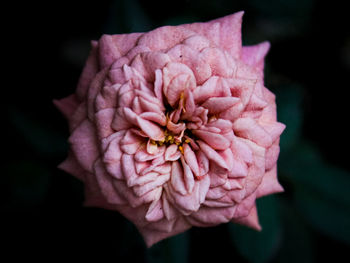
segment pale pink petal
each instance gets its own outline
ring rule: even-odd
[[[166,147],[162,146],[164,147],[157,147],[157,151],[153,154],[151,154],[147,151],[145,147],[140,147],[137,152],[136,152],[134,156],[135,160],[135,161],[140,162],[144,162],[152,160],[159,157],[164,154],[164,148]]]
[[[184,28],[171,26],[165,26],[156,29],[145,34],[141,36],[141,37],[138,41],[138,45],[143,45],[149,47],[151,50],[156,51],[164,50],[168,49],[174,45],[174,43],[179,43],[188,37],[193,34],[190,30],[185,30]]]
[[[230,65],[228,64],[232,61],[228,61],[226,56],[224,52],[221,50],[217,48],[205,48],[200,54],[200,58],[204,61],[209,64],[211,69],[212,75],[224,77],[231,77],[235,71],[235,65]]]
[[[64,116],[68,119],[71,117],[76,110],[79,104],[75,94],[73,94],[65,98],[58,100],[53,100],[53,102],[57,108],[61,111]]]
[[[171,184],[175,191],[176,191],[182,195],[186,195],[187,194],[187,190],[185,184],[183,172],[183,170],[180,163],[178,161],[174,161],[172,164],[171,177]]]
[[[113,40],[113,37],[109,35],[103,35],[99,41],[99,63],[102,69],[103,68],[108,67],[117,59],[121,56],[117,46],[115,44]]]
[[[153,168],[154,173],[155,172],[158,172],[160,174],[169,174],[171,171],[171,164],[168,162],[165,163],[160,165],[159,165]]]
[[[203,206],[196,212],[191,214],[191,215],[188,219],[191,223],[192,225],[201,227],[205,227],[217,225],[223,223],[229,222],[232,218],[236,208],[235,206],[231,206],[222,208],[218,207],[213,208],[204,206]]]
[[[95,111],[95,103],[96,97],[101,90],[104,85],[104,81],[108,72],[108,68],[105,68],[97,73],[92,80],[87,93],[87,111],[88,117],[92,122],[94,117]]]
[[[145,113],[141,113],[139,116],[144,119],[147,120],[158,123],[159,125],[164,126],[166,125],[166,118],[163,113],[151,112],[143,112]]]
[[[96,137],[95,130],[92,123],[86,119],[82,124],[75,129],[69,138],[69,141],[76,158],[79,163],[85,171],[93,172],[93,164],[99,155],[99,151],[97,147],[97,142]]]
[[[111,181],[113,180],[112,178],[106,171],[101,160],[99,158],[99,160],[95,162],[94,168],[94,172],[96,176],[97,181],[100,187],[102,193],[106,199],[108,203],[116,205],[124,205],[127,203],[126,202],[123,197],[119,195],[119,193],[115,190]]]
[[[189,223],[187,223],[187,221],[181,217],[177,218],[174,224],[172,221],[165,221],[166,225],[172,223],[173,227],[168,231],[167,232],[152,230],[146,227],[147,228],[139,228],[139,230],[142,234],[148,247],[150,247],[154,244],[164,239],[174,235],[178,234],[187,230],[191,227]]]
[[[195,135],[199,138],[205,142],[211,147],[216,150],[223,150],[227,149],[230,145],[230,141],[226,139],[223,135],[202,130],[194,130],[193,133]]]
[[[143,52],[145,53],[141,53],[141,58],[144,64],[144,66],[149,76],[149,77],[145,79],[150,79],[150,81],[154,81],[155,80],[155,76],[154,72],[158,69],[162,69],[167,63],[171,61],[168,55],[164,53],[160,52]]]
[[[195,183],[194,176],[189,165],[186,163],[182,155],[181,158],[181,163],[183,168],[183,172],[184,180],[186,188],[188,194],[191,194],[194,188]]]
[[[270,43],[268,42],[264,42],[257,45],[251,46],[244,46],[242,49],[242,59],[245,63],[258,69],[262,71],[264,67],[264,59],[270,47]]]
[[[217,119],[215,120],[209,121],[206,127],[214,127],[220,129],[220,133],[226,133],[232,131],[232,122],[229,121],[224,119]]]
[[[178,150],[178,146],[175,144],[171,144],[173,145],[168,146],[165,152],[164,158],[168,161],[175,161],[179,159],[181,155],[180,151]]]
[[[247,197],[241,202],[236,206],[236,209],[234,215],[235,218],[245,217],[248,216],[251,210],[255,205],[256,196],[255,192]]]
[[[267,149],[265,156],[265,169],[268,170],[272,169],[273,167],[277,162],[277,160],[279,155],[280,149],[279,144],[279,140],[280,139],[276,140],[272,146]]]
[[[195,78],[192,71],[185,65],[183,64],[171,62],[167,66],[163,68],[163,91],[170,105],[174,106],[179,99],[181,95],[185,89],[193,90],[196,86]]]
[[[108,146],[106,146],[106,150],[103,156],[103,161],[105,165],[108,172],[114,177],[118,179],[123,179],[123,174],[122,174],[120,161],[122,154],[120,147],[120,140],[123,138],[124,134],[123,132],[119,132],[114,134],[115,135],[113,139],[109,142]]]
[[[152,181],[141,185],[137,185],[133,186],[133,190],[136,195],[138,196],[142,196],[151,191],[159,187],[161,188],[161,186],[167,182],[170,178],[170,173],[166,174],[158,175],[155,180]]]
[[[273,142],[278,139],[284,130],[286,126],[284,124],[277,122],[267,122],[269,123],[263,122],[259,122],[259,123],[264,129],[265,130],[269,133]]]
[[[195,35],[191,36],[182,42],[186,45],[187,45],[193,49],[200,51],[205,48],[210,46],[210,43],[208,39],[200,35]]]
[[[154,93],[157,98],[162,104],[163,106],[163,96],[162,91],[163,80],[162,71],[159,69],[158,68],[155,72],[154,90]]]
[[[244,225],[252,228],[258,231],[261,231],[262,229],[258,219],[257,210],[256,206],[253,206],[250,211],[248,215],[244,217],[239,218],[235,218],[231,221],[234,223],[236,223]]]
[[[203,85],[199,86],[197,86],[193,92],[193,96],[196,103],[198,103],[202,102],[211,97],[218,96],[219,96],[220,92],[220,91],[217,84],[219,79],[217,76],[213,76],[207,80]]]
[[[213,97],[208,99],[201,105],[205,108],[208,109],[210,114],[217,114],[230,108],[234,105],[239,101],[239,98],[231,97]]]
[[[64,171],[73,175],[80,180],[83,181],[85,180],[84,176],[85,172],[81,166],[79,164],[76,159],[74,155],[71,151],[69,151],[68,156],[65,161],[64,161],[60,164],[59,164],[58,168],[62,169]]]
[[[227,169],[228,169],[228,167],[224,159],[213,149],[207,144],[201,141],[197,141],[198,144],[203,152],[207,157],[210,161],[211,160],[217,164],[221,167]]]
[[[147,212],[145,217],[147,221],[154,222],[158,221],[164,217],[164,212],[163,214],[161,199],[160,199],[153,201],[150,206]]]
[[[133,33],[129,34],[120,34],[114,35],[112,36],[113,40],[113,41],[118,49],[118,50],[122,56],[126,55],[130,50],[131,48],[135,46],[136,42],[139,38],[139,37],[143,35],[142,33]]]
[[[97,96],[96,98],[95,105],[97,111],[108,108],[116,108],[117,104],[117,97],[119,89],[122,86],[119,84],[114,84],[116,85],[108,86],[104,86],[101,91]]]
[[[111,126],[115,112],[115,109],[111,108],[109,108],[101,110],[95,114],[95,118],[97,130],[97,133],[100,140],[109,136],[113,133],[115,132],[112,128]]]
[[[215,34],[217,35],[218,43],[220,47],[226,50],[235,58],[240,58],[241,54],[242,45],[241,38],[241,31],[242,17],[244,13],[243,11],[234,14],[210,21],[209,23],[195,23],[184,26],[202,35],[206,36],[210,39],[215,39]],[[213,29],[209,26],[214,25]],[[218,24],[217,26],[214,24]]]
[[[136,135],[130,131],[127,131],[124,136],[120,142],[120,147],[122,150],[124,152],[131,155],[131,154],[135,154],[140,147],[142,142],[140,137]]]
[[[276,193],[279,193],[285,191],[278,181],[277,176],[277,165],[274,166],[274,167],[265,173],[260,185],[259,186],[257,190],[257,198],[261,198],[260,197]]]
[[[114,130],[119,131],[127,129],[131,127],[132,127],[132,123],[129,122],[126,118],[124,113],[126,108],[118,108],[115,112],[115,114],[112,121],[111,126]]]
[[[91,43],[91,47],[92,47],[88,58],[86,62],[78,83],[76,93],[79,100],[83,100],[87,98],[86,97],[90,84],[95,76],[99,70],[98,60],[97,56],[98,50],[98,45],[96,41],[92,41]]]
[[[164,139],[164,131],[157,125],[150,121],[144,119],[140,117],[137,117],[137,121],[138,125],[143,132],[150,138],[157,141],[160,141]]]
[[[217,199],[221,198],[226,195],[227,192],[228,191],[221,187],[211,187],[208,191],[206,197],[206,199]]]
[[[183,145],[184,153],[184,158],[187,164],[191,169],[195,176],[198,177],[199,175],[199,168],[197,158],[191,147],[187,144],[185,144]]]
[[[233,124],[233,128],[236,134],[241,137],[248,139],[264,147],[268,147],[272,145],[273,141],[271,135],[260,125],[253,119],[249,118],[238,118]]]
[[[199,176],[200,178],[207,174],[209,170],[209,161],[205,154],[201,151],[197,151],[196,153],[196,157],[198,162],[199,170]]]
[[[163,193],[162,198],[162,205],[163,211],[165,216],[169,221],[172,220],[179,215],[179,213],[169,201],[165,193],[164,195]]]

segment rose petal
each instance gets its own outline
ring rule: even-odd
[[[230,141],[226,139],[223,135],[202,130],[192,130],[193,134],[204,141],[211,147],[216,150],[222,150],[227,149],[230,145]]]
[[[75,129],[69,138],[69,141],[76,158],[79,163],[85,171],[93,172],[93,164],[99,155],[99,151],[97,147],[97,143],[95,131],[92,123],[87,119]]]

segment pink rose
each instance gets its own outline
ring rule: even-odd
[[[92,41],[92,50],[84,68],[75,94],[54,102],[69,121],[71,150],[67,159],[59,167],[85,182],[85,205],[117,210],[136,225],[149,246],[165,238],[187,230],[192,226],[207,227],[231,221],[260,229],[255,202],[256,198],[283,191],[276,177],[276,164],[279,153],[279,137],[286,126],[276,121],[275,95],[264,87],[263,78],[264,57],[269,49],[269,43],[265,42],[255,46],[241,47],[241,23],[243,11],[209,22],[161,27],[149,32],[118,35],[103,35],[99,41]]]

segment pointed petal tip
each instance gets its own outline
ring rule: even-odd
[[[244,217],[233,219],[232,222],[246,226],[258,231],[261,231],[262,229],[261,224],[260,226],[257,210],[257,208],[255,204],[252,209],[250,211],[249,215]]]
[[[53,99],[52,102],[59,111],[60,111],[68,120],[71,116],[75,111],[78,106],[78,101],[76,98],[75,94],[73,94],[61,99]]]
[[[226,21],[224,20],[229,20],[231,22],[240,22],[242,23],[243,16],[245,12],[245,11],[241,10],[243,11],[239,11],[232,14],[227,15],[221,18],[219,18],[213,21],[219,22]]]
[[[241,17],[242,18],[245,12],[246,11],[242,10],[237,12],[234,14],[238,17]]]
[[[257,225],[256,225],[252,228],[259,232],[263,231],[262,230],[262,228],[260,224],[261,223],[257,223]]]
[[[282,185],[278,182],[277,186],[276,184],[275,192],[273,193],[283,193],[285,191]]]

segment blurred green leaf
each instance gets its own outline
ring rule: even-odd
[[[293,206],[289,203],[281,202],[280,208],[281,216],[283,224],[283,237],[282,244],[277,257],[278,262],[285,263],[310,263],[314,261],[313,250],[313,242],[311,234],[306,224],[302,219]]]
[[[147,251],[147,262],[152,263],[161,263],[165,262],[170,263],[187,263],[189,258],[189,236],[188,231],[164,240],[154,245],[149,249]]]
[[[292,20],[296,22],[300,19],[308,19],[306,18],[312,10],[313,0],[271,0],[267,2],[258,0],[251,0],[250,3],[254,8],[258,10],[260,14],[271,17],[277,18],[283,21],[287,19]]]
[[[299,142],[301,135],[301,131],[303,119],[302,105],[303,93],[301,87],[297,85],[290,85],[292,86],[281,87],[275,91],[276,95],[277,108],[278,112],[278,120],[286,125],[286,128],[282,134],[280,142],[281,151],[286,151]]]
[[[147,14],[143,9],[139,2],[135,0],[124,0],[125,9],[124,10],[128,24],[130,28],[130,32],[143,32],[151,30],[152,26],[151,27],[151,22]]]
[[[134,253],[134,251],[140,248],[140,247],[144,247],[144,242],[139,232],[134,224],[133,224],[125,218],[123,217],[120,221],[118,225],[118,227],[120,230],[119,234],[120,238],[118,240],[119,242],[117,246],[118,246],[118,254],[119,254],[121,258],[126,258],[130,257],[130,255]]]
[[[350,208],[350,197],[349,193],[350,185],[350,174],[343,170],[327,163],[322,157],[319,152],[309,144],[301,142],[299,145],[294,148],[290,155],[281,155],[280,162],[280,169],[283,170],[283,175],[287,177],[294,185],[297,190],[300,187],[305,187],[311,192],[316,192],[324,197],[331,202],[340,203]]]
[[[198,18],[193,15],[184,15],[180,16],[170,17],[163,22],[163,25],[173,25],[173,26],[190,23],[197,22],[198,20]]]
[[[35,161],[25,160],[7,164],[5,171],[8,177],[11,199],[11,205],[14,205],[16,207],[29,207],[36,206],[42,203],[48,191],[50,180],[50,172],[44,165]]]
[[[295,190],[294,195],[297,207],[301,210],[303,214],[310,224],[324,233],[334,238],[350,243],[350,197],[349,193],[350,185],[350,174],[339,168],[326,163],[318,151],[309,144],[305,143],[300,143],[300,145],[295,147],[292,155],[288,156],[284,156],[280,160],[280,168],[283,172],[283,174],[292,184]]]
[[[346,242],[350,245],[350,211],[349,207],[345,207],[335,203],[331,201],[325,196],[318,194],[307,189],[298,188],[295,194],[295,199],[297,207],[301,210],[306,219],[308,220],[312,227],[318,229],[322,232],[338,240]],[[347,193],[343,194],[346,195]]]
[[[37,120],[35,120],[30,117],[25,113],[21,112],[14,108],[9,108],[9,118],[12,124],[34,150],[41,154],[50,155],[66,153],[68,146],[67,140],[64,137],[64,136],[52,129],[49,124],[41,123]]]
[[[148,31],[152,29],[152,22],[145,11],[140,4],[139,1],[133,0],[124,0],[118,1],[116,0],[112,2],[110,9],[109,17],[106,25],[105,32],[110,34],[123,33],[140,32],[144,32]]]
[[[278,210],[278,200],[276,196],[270,195],[257,200],[257,204],[260,222],[263,230],[260,232],[235,224],[230,224],[229,227],[231,238],[235,246],[241,255],[246,258],[249,262],[256,263],[263,263],[272,259],[278,250],[280,244],[282,231],[281,230],[281,225]]]

